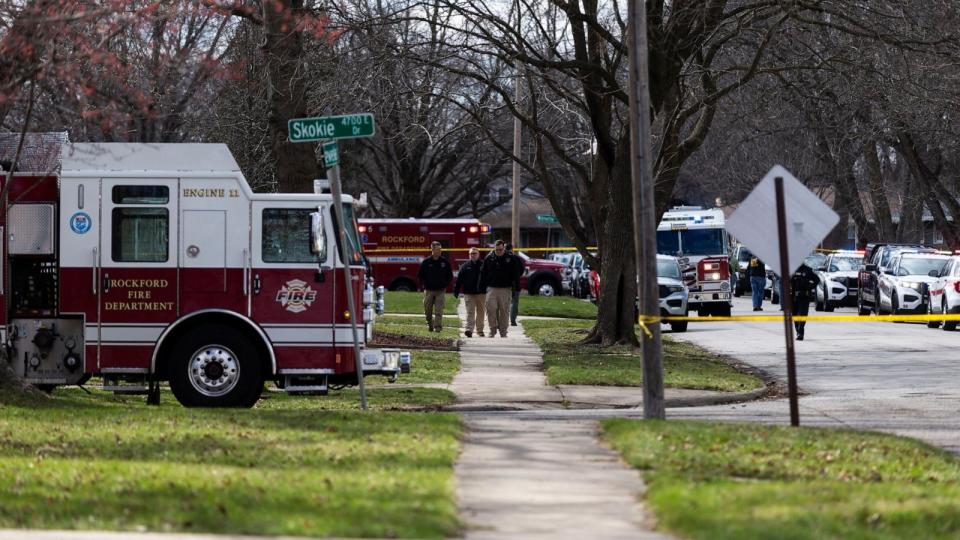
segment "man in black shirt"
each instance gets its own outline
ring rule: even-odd
[[[482,279],[482,265],[477,248],[471,247],[468,254],[469,260],[460,266],[454,287],[454,297],[458,298],[461,291],[464,293],[467,316],[465,332],[466,337],[472,337],[475,327],[479,336],[484,336],[484,316],[485,312],[484,299],[486,287]]]
[[[511,296],[516,280],[516,256],[506,251],[504,240],[497,240],[494,251],[489,254],[483,262],[482,273],[482,278],[487,287],[486,307],[488,320],[490,328],[490,337],[494,337],[499,330],[501,337],[507,337]]]
[[[435,241],[431,245],[431,255],[422,261],[418,274],[421,289],[424,291],[424,311],[430,331],[441,331],[443,326],[444,296],[447,287],[453,279],[452,268],[447,258],[441,255],[442,247],[440,243]]]

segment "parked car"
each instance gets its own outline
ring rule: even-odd
[[[938,275],[950,257],[934,253],[924,253],[908,251],[902,251],[895,255],[890,264],[880,276],[877,287],[877,312],[887,312],[891,314],[910,313],[928,313],[928,308],[924,303],[928,296],[929,285],[936,282],[938,278],[931,275],[934,271]]]
[[[515,253],[524,260],[525,269],[520,281],[520,288],[528,290],[530,295],[553,296],[562,294],[563,271],[565,267],[562,263],[541,259],[534,259],[522,252]]]
[[[732,255],[731,260],[736,262],[735,267],[731,268],[731,272],[735,273],[736,277],[734,289],[734,296],[739,297],[745,293],[750,291],[750,281],[747,272],[748,267],[752,254],[749,249],[741,244],[737,244],[732,249]]]
[[[819,267],[814,268],[820,280],[815,299],[815,310],[831,312],[837,307],[843,305],[856,305],[858,289],[858,272],[863,259],[863,253],[855,251],[839,251],[829,254]]]
[[[946,263],[942,270],[938,273],[936,281],[929,285],[927,298],[928,314],[955,314],[960,313],[960,256],[951,256]],[[951,331],[957,329],[957,321],[945,321],[931,321],[926,325],[930,328],[938,328],[942,325],[944,330]]]
[[[866,245],[863,262],[858,273],[858,296],[857,305],[859,315],[866,315],[872,312],[879,312],[878,291],[879,278],[890,264],[895,254],[904,250],[933,252],[935,251],[922,245],[910,244],[891,244],[878,243]]]
[[[688,301],[689,295],[688,290],[683,281],[683,276],[677,257],[662,255],[657,255],[657,275],[660,312],[661,316],[688,316]],[[688,321],[673,321],[669,322],[672,332],[683,332],[687,330]]]
[[[571,279],[571,293],[574,297],[583,299],[590,297],[590,285],[589,276],[590,268],[585,259],[578,253],[576,253],[572,267]]]
[[[580,254],[573,252],[563,252],[561,253],[552,253],[547,256],[546,260],[560,263],[564,265],[564,267],[561,272],[561,287],[564,293],[571,294],[572,288],[573,260]]]

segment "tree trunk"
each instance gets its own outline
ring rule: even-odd
[[[862,154],[864,158],[869,188],[869,194],[873,209],[877,236],[874,241],[889,241],[893,239],[893,226],[892,215],[884,186],[880,164],[877,154],[877,141],[869,140],[864,143]],[[901,208],[901,223],[904,214]]]
[[[617,146],[617,156],[607,182],[606,206],[600,244],[602,261],[601,288],[599,297],[597,322],[593,329],[582,342],[587,343],[596,343],[606,346],[617,344],[626,344],[637,346],[638,342],[634,328],[637,293],[637,278],[632,230],[633,217],[632,200],[632,189],[629,160],[629,132],[620,137]]]
[[[275,164],[277,185],[281,192],[313,193],[313,179],[320,177],[320,169],[315,152],[315,145],[310,143],[292,143],[288,141],[287,121],[293,118],[309,116],[306,106],[306,91],[305,68],[303,64],[303,33],[298,24],[304,13],[303,0],[263,1],[264,43],[262,47],[268,73],[269,130],[272,156]]]

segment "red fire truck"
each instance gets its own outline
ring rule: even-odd
[[[4,265],[0,291],[0,338],[16,373],[41,388],[84,383],[91,375],[101,375],[105,390],[147,394],[159,400],[158,381],[168,380],[175,397],[186,406],[252,406],[259,397],[266,379],[291,392],[324,394],[329,386],[358,383],[345,286],[351,286],[364,307],[355,314],[364,338],[370,339],[377,295],[367,282],[350,197],[344,197],[344,214],[349,222],[348,261],[340,260],[331,196],[308,194],[253,194],[227,147],[220,144],[65,144],[56,151],[55,169],[21,161],[9,190],[9,213],[0,216]],[[363,374],[383,374],[393,379],[409,366],[409,352],[362,349]],[[350,265],[351,283],[344,282],[342,265]]]
[[[476,246],[484,257],[490,249],[487,237],[491,228],[475,219],[359,219],[359,229],[364,251],[368,253],[368,258],[375,283],[397,291],[416,291],[418,286],[417,275],[421,261],[430,253],[430,244],[434,241],[440,242],[450,259],[455,271],[468,259],[468,249]],[[520,252],[525,264],[525,270],[519,285],[530,293],[549,296],[561,293],[564,265],[558,262],[531,258]]]

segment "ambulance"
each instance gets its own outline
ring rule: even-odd
[[[342,259],[337,241],[340,237],[330,194],[254,194],[225,144],[183,144],[69,143],[34,134],[26,147],[46,146],[44,160],[30,154],[17,165],[7,193],[8,210],[1,215],[0,340],[15,373],[40,388],[84,384],[92,375],[101,377],[105,391],[148,394],[148,401],[159,401],[159,383],[167,380],[175,398],[185,406],[250,407],[258,400],[267,380],[290,392],[325,394],[330,386],[358,384],[350,318],[355,317],[363,343],[371,338],[377,295],[368,284],[351,196],[343,196],[347,258]],[[409,352],[361,347],[362,376],[377,374],[393,379],[409,368]],[[347,308],[347,287],[351,287],[359,303],[355,314]],[[350,279],[345,281],[343,266],[349,267]]]

